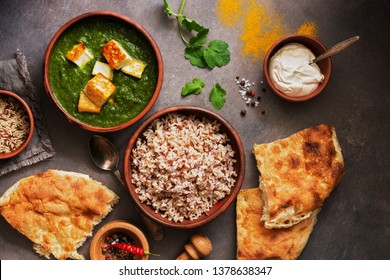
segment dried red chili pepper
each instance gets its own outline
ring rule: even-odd
[[[127,244],[117,243],[113,243],[113,244],[102,246],[103,249],[107,249],[111,247],[113,247],[132,253],[138,255],[146,255],[161,256],[157,254],[156,254],[146,251],[142,248],[135,246]]]

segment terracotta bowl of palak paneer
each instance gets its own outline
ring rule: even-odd
[[[133,124],[142,118],[151,109],[158,97],[161,89],[163,78],[163,62],[159,48],[153,38],[142,26],[126,16],[109,11],[96,11],[80,15],[67,22],[57,31],[47,47],[44,60],[44,86],[50,98],[63,115],[72,123],[79,125],[83,129],[96,132],[111,132],[121,130]]]

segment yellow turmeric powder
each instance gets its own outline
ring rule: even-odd
[[[226,0],[222,1],[218,1],[217,3],[216,12],[218,18],[225,26],[229,27],[233,27],[239,21],[242,16],[243,11],[242,7],[243,1],[231,0]]]
[[[238,26],[240,28],[241,34],[239,38],[242,44],[242,54],[246,56],[250,56],[256,59],[261,59],[272,45],[275,42],[282,37],[290,33],[293,33],[289,27],[283,23],[283,15],[272,10],[269,3],[262,3],[261,1],[249,0],[218,0],[216,6],[216,11],[217,17],[222,24],[229,28]],[[301,25],[295,33],[307,35],[314,37],[316,36],[317,30],[315,23],[308,21]]]
[[[298,28],[297,33],[297,34],[306,35],[313,37],[316,37],[317,35],[317,28],[315,23],[313,22],[305,22]]]
[[[282,19],[280,15],[275,13],[270,13],[269,4],[264,4],[260,5],[253,1],[249,4],[249,8],[243,21],[242,30],[242,35],[239,37],[242,42],[242,53],[247,56],[252,56],[256,59],[260,59],[274,42],[288,32],[282,23]]]

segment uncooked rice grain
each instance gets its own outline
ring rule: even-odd
[[[137,139],[135,147],[132,152],[132,183],[136,186],[135,190],[141,202],[152,206],[156,213],[160,213],[162,217],[175,222],[181,222],[185,219],[195,220],[204,213],[207,214],[211,207],[230,193],[235,184],[237,175],[233,166],[236,161],[227,134],[219,132],[220,123],[216,121],[211,121],[206,118],[201,120],[192,115],[188,116],[176,113],[171,113],[164,117],[154,120],[142,136]]]

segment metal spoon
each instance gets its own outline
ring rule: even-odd
[[[114,174],[120,183],[125,187],[126,186],[118,169],[119,158],[119,154],[117,150],[113,144],[107,139],[101,136],[97,135],[92,135],[89,142],[90,154],[92,159],[96,166],[103,170],[110,171]],[[136,205],[136,209],[140,216],[148,231],[154,240],[158,241],[163,239],[164,235],[164,231],[162,226],[145,215],[141,212]]]
[[[359,40],[359,36],[355,36],[353,37],[338,43],[322,54],[320,55],[310,62],[308,63],[310,64],[315,63],[323,59],[338,53],[344,50],[350,46],[358,40]]]

